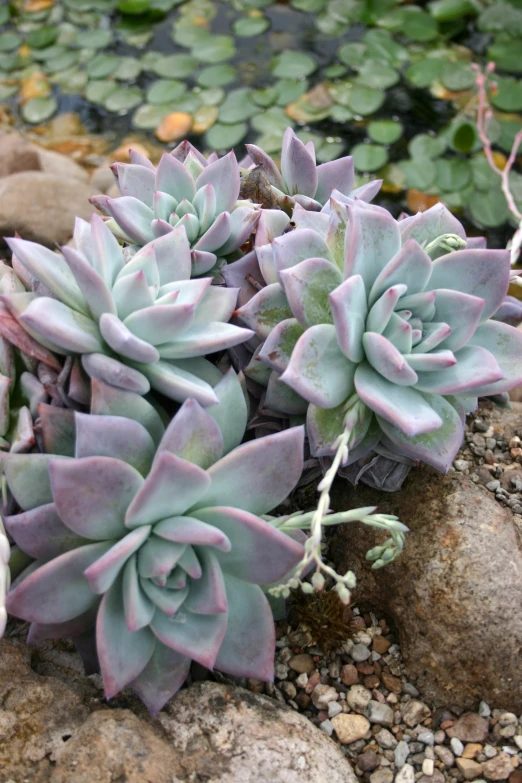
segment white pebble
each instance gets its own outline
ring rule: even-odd
[[[335,701],[330,701],[328,704],[328,714],[329,718],[335,717],[337,715],[343,711],[340,703]]]
[[[305,688],[308,683],[308,676],[306,672],[304,672],[300,674],[296,680],[296,685],[300,688]]]
[[[455,737],[450,740],[450,746],[455,756],[460,757],[462,756],[464,750],[464,746],[462,742],[457,738]]]
[[[485,701],[481,701],[479,705],[479,707],[478,712],[479,716],[486,718],[491,716],[491,710],[489,706]]]
[[[432,776],[434,772],[434,761],[430,759],[426,758],[425,758],[422,765],[422,773],[428,776]]]
[[[329,736],[332,736],[334,728],[332,722],[329,720],[325,720],[319,724],[320,729]]]
[[[414,767],[409,764],[405,764],[402,768],[398,773],[395,778],[395,783],[414,783],[415,779],[415,774]]]

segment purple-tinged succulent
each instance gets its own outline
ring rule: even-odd
[[[352,157],[348,156],[316,166],[316,161],[314,144],[311,140],[305,145],[289,126],[284,134],[281,155],[281,173],[271,158],[258,145],[246,144],[249,158],[254,166],[260,166],[265,173],[275,195],[279,198],[281,207],[287,209],[297,203],[308,210],[318,211],[328,202],[333,191],[337,191],[345,196],[371,201],[380,188],[382,181],[377,179],[354,190],[354,166]]]
[[[192,250],[192,277],[208,273],[216,264],[217,259],[237,251],[254,231],[260,212],[251,201],[238,201],[240,189],[240,176],[239,167],[233,151],[222,158],[208,162],[189,142],[183,142],[171,153],[165,153],[156,169],[146,157],[131,150],[131,164],[116,163],[113,168],[122,197],[95,196],[90,201],[111,218],[107,224],[115,234],[130,244],[142,246],[181,227],[185,230]]]
[[[34,293],[10,293],[0,297],[10,312],[27,332],[46,348],[59,354],[80,355],[87,374],[119,387],[144,394],[152,388],[179,402],[193,396],[203,407],[217,402],[207,377],[212,368],[204,356],[240,343],[252,336],[250,331],[228,323],[236,305],[237,291],[211,286],[211,278],[191,279],[191,253],[185,230],[180,227],[144,246],[127,263],[121,247],[100,216],[94,215],[90,224],[78,219],[74,235],[75,247],[64,247],[59,255],[40,245],[20,239],[7,239],[8,243],[27,274],[46,286],[49,295]]]
[[[474,408],[478,396],[499,394],[522,382],[522,332],[491,319],[504,300],[511,274],[508,251],[466,248],[448,252],[451,247],[464,248],[465,240],[456,230],[457,221],[442,208],[398,222],[384,209],[356,200],[350,204],[331,199],[329,214],[294,211],[296,229],[270,242],[271,252],[258,259],[266,283],[236,314],[263,340],[246,371],[266,386],[266,406],[290,414],[305,414],[312,454],[324,457],[335,453],[334,443],[343,431],[347,401],[356,393],[359,413],[351,438],[350,463],[361,458],[379,443],[446,471],[462,441],[464,413]],[[232,274],[246,264],[243,258],[229,269]]]
[[[130,685],[155,714],[184,682],[191,661],[237,675],[271,680],[273,674],[274,626],[269,605],[259,585],[275,582],[288,574],[303,557],[303,546],[261,517],[279,504],[294,487],[302,472],[304,428],[300,427],[237,446],[246,425],[246,404],[236,377],[229,373],[216,388],[221,404],[205,410],[194,399],[187,400],[163,433],[159,415],[143,397],[93,381],[92,415],[60,411],[42,406],[43,434],[56,455],[7,455],[2,459],[7,483],[23,512],[5,519],[6,528],[20,549],[36,560],[14,580],[7,598],[7,611],[30,622],[29,642],[62,637],[82,638],[94,630],[98,658],[108,699]]]

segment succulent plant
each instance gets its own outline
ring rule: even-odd
[[[302,558],[304,550],[298,542],[262,517],[287,497],[302,473],[304,428],[300,427],[240,445],[246,423],[246,403],[236,376],[230,371],[215,388],[221,403],[205,410],[193,398],[186,401],[165,430],[155,409],[141,396],[93,381],[91,416],[41,406],[42,430],[51,454],[7,454],[2,459],[8,485],[23,512],[4,519],[7,530],[21,550],[35,559],[12,583],[7,599],[8,612],[31,622],[29,641],[67,637],[79,638],[95,630],[98,658],[108,699],[130,684],[154,714],[184,682],[191,660],[238,675],[267,679],[273,677],[274,630],[270,607],[259,585],[271,583],[288,574]]]
[[[17,322],[45,348],[59,354],[80,355],[87,375],[144,395],[152,387],[174,400],[181,402],[192,396],[204,406],[216,403],[216,397],[206,378],[213,368],[204,356],[240,343],[251,337],[252,331],[227,323],[236,305],[237,291],[211,286],[211,278],[191,279],[191,253],[184,227],[179,227],[144,246],[127,263],[120,245],[100,216],[93,215],[90,225],[82,220],[77,220],[74,236],[75,247],[64,247],[59,255],[40,245],[17,238],[7,240],[25,272],[47,287],[48,295],[34,292],[4,294],[1,299]]]
[[[272,240],[264,254],[257,251],[259,270],[267,284],[236,311],[241,320],[255,330],[262,343],[245,371],[266,385],[266,404],[275,410],[307,416],[307,432],[314,456],[335,455],[335,443],[344,430],[349,400],[351,433],[349,463],[361,458],[379,443],[446,471],[462,442],[464,413],[474,408],[478,396],[503,393],[522,381],[522,332],[491,318],[503,302],[511,276],[508,251],[467,248],[459,222],[441,206],[398,222],[384,209],[359,200],[337,199],[335,194],[322,213],[310,213],[297,206],[293,215],[294,230]],[[228,279],[241,277],[253,257],[237,261],[228,270]],[[252,267],[248,281],[256,277]]]
[[[171,152],[163,155],[157,169],[143,154],[131,151],[131,164],[117,163],[112,166],[122,197],[96,196],[90,201],[111,218],[107,223],[115,234],[130,244],[142,246],[181,227],[185,230],[192,249],[192,277],[208,273],[215,265],[218,257],[226,256],[239,249],[252,233],[259,218],[259,209],[250,201],[238,201],[240,188],[240,174],[238,165],[233,151],[222,158],[208,161],[186,140]]]
[[[279,199],[281,207],[287,209],[296,202],[308,210],[319,211],[324,204],[328,202],[331,194],[335,190],[347,197],[356,197],[370,202],[380,188],[383,180],[376,180],[354,189],[354,166],[352,157],[348,156],[316,166],[315,147],[311,140],[305,145],[289,126],[284,134],[281,155],[281,172],[271,158],[258,145],[246,144],[248,155],[246,165],[259,166],[265,173],[274,193]]]

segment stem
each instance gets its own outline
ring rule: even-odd
[[[7,621],[6,598],[10,583],[10,573],[8,564],[10,555],[10,547],[1,518],[0,519],[0,639],[4,634]]]

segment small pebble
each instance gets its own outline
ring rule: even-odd
[[[434,742],[434,736],[433,732],[429,731],[422,731],[417,734],[417,739],[425,745],[433,746]]]
[[[329,736],[332,736],[334,728],[332,723],[329,719],[322,721],[319,725],[320,729]]]
[[[395,783],[414,783],[415,779],[415,772],[414,767],[409,764],[405,764],[398,773],[395,778]]]
[[[462,756],[464,750],[464,746],[462,742],[455,737],[450,740],[450,745],[452,752],[458,757]]]
[[[371,652],[367,646],[361,643],[356,643],[352,649],[350,654],[353,659],[357,662],[362,662],[367,660],[371,656]]]
[[[343,711],[342,706],[338,701],[330,701],[328,704],[328,717],[331,718],[340,713]]]
[[[394,721],[394,714],[393,710],[389,705],[380,703],[379,701],[371,700],[368,705],[366,715],[371,723],[380,725],[385,727],[392,728]]]
[[[431,777],[433,775],[434,769],[434,764],[433,760],[425,758],[422,764],[422,770],[423,774],[424,774]]]
[[[406,760],[410,754],[410,749],[408,743],[402,739],[398,744],[394,751],[394,756],[396,769],[400,770],[406,762]]]
[[[491,710],[489,706],[485,701],[481,701],[479,705],[478,712],[478,714],[482,717],[487,718],[491,716]]]
[[[462,472],[468,469],[470,463],[466,460],[460,459],[456,459],[453,464],[456,470]]]

